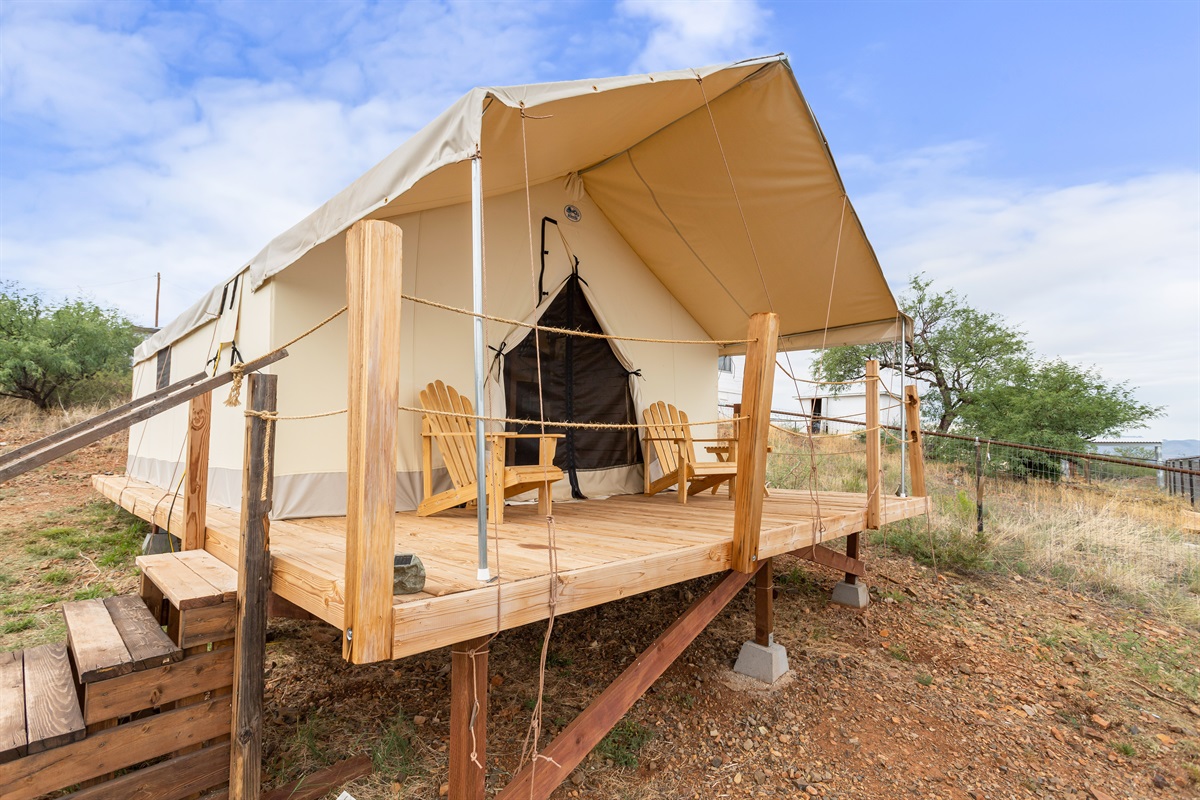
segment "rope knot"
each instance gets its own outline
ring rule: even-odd
[[[244,377],[245,367],[244,363],[232,364],[229,370],[233,377],[228,398],[224,401],[224,405],[228,407],[235,407],[240,405],[240,394],[242,387]]]

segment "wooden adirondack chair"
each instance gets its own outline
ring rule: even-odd
[[[450,416],[435,412],[474,415],[470,400],[439,380],[420,392],[420,404],[427,412],[422,421],[422,463],[424,498],[417,508],[418,516],[425,516],[475,500],[477,495],[476,457],[473,420],[462,416]],[[503,522],[504,499],[537,488],[540,514],[551,514],[551,484],[564,477],[563,472],[552,464],[559,434],[520,434],[500,432],[486,434],[491,443],[491,454],[487,469],[488,521]],[[505,466],[505,442],[513,438],[540,438],[539,465]],[[436,494],[432,493],[432,446],[435,441],[438,446],[454,488]]]
[[[645,494],[652,495],[671,486],[677,486],[679,503],[686,503],[688,496],[728,481],[732,499],[737,469],[736,458],[736,438],[714,439],[694,439],[691,435],[687,415],[672,405],[659,401],[647,408],[643,414],[646,425],[646,444],[643,448],[645,460]],[[696,441],[722,442],[728,446],[728,456],[726,461],[700,462],[695,458],[694,445]],[[650,453],[652,447],[664,474],[654,481],[650,478]]]

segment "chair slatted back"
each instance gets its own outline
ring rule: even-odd
[[[425,416],[425,423],[441,453],[450,478],[456,488],[462,488],[476,483],[475,440],[473,434],[474,421],[465,417],[431,413]],[[470,415],[474,413],[470,400],[439,380],[429,384],[420,393],[421,407],[431,412],[447,412]]]
[[[672,405],[659,401],[646,408],[643,415],[647,428],[647,436],[664,473],[669,474],[679,469],[679,444],[676,440],[683,440],[685,450],[690,460],[695,461],[691,435],[687,415]]]

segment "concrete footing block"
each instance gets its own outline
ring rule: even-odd
[[[771,685],[789,670],[788,660],[785,648],[781,645],[773,642],[768,646],[761,645],[754,641],[748,641],[743,644],[734,667],[735,672]]]
[[[174,552],[180,552],[182,548],[181,539],[156,526],[147,534],[143,542],[142,550],[144,555],[150,555]]]
[[[865,608],[869,602],[868,587],[863,583],[859,582],[852,584],[843,581],[836,584],[832,592],[831,603],[853,608]]]

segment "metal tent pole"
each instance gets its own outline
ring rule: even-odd
[[[483,314],[483,200],[481,155],[477,153],[471,160],[472,170],[472,269],[474,324],[475,409],[477,415],[483,416],[485,399],[485,347]],[[487,544],[487,517],[485,435],[484,421],[476,418],[475,427],[477,497],[478,553],[477,579],[484,582],[490,580]]]

